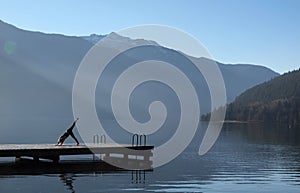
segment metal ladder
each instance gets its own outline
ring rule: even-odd
[[[97,134],[93,136],[93,143],[96,144],[103,144],[101,143],[106,144],[106,136],[103,134],[100,135],[100,138],[98,134]],[[97,156],[94,154],[93,155],[93,160],[95,161]],[[99,155],[99,158],[102,159],[101,155]]]
[[[146,146],[147,138],[148,137],[144,134],[140,135],[138,134],[134,134],[132,137],[132,146],[142,146],[142,140],[144,143],[143,145]]]

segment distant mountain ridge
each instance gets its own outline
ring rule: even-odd
[[[88,36],[78,36],[92,43],[93,44],[95,44],[103,38],[106,36],[104,35],[92,34]]]
[[[33,32],[20,29],[4,22],[0,21],[0,48],[0,64],[1,68],[0,75],[0,87],[1,91],[0,98],[0,116],[29,116],[36,117],[40,116],[49,117],[72,117],[72,87],[77,68],[85,55],[98,39],[106,36],[93,35],[82,37],[68,36],[57,34],[48,34],[40,32]],[[238,95],[247,89],[272,78],[278,76],[278,73],[262,66],[248,65],[227,65],[218,63],[225,82],[227,94],[227,101],[230,102]],[[111,40],[111,46],[116,47],[128,44],[138,45],[140,41],[149,41],[147,40],[134,40],[114,34]],[[209,92],[203,82],[199,82],[199,92],[203,94],[203,101],[210,100]],[[203,102],[201,109],[202,114],[208,112],[210,108],[210,102]],[[157,47],[156,53],[168,53],[168,49],[161,47]],[[196,59],[199,64],[205,65],[209,63],[207,59],[203,58]],[[199,78],[190,71],[191,78],[196,80]],[[98,108],[103,112],[101,101],[98,101]],[[154,42],[150,41],[154,45],[158,44]],[[156,93],[148,93],[149,96]],[[144,55],[140,52],[139,57]]]
[[[119,47],[131,45],[132,46],[144,45],[146,43],[147,45],[151,45],[160,46],[155,41],[140,39],[133,39],[126,37],[120,35],[114,32],[109,33],[111,34],[106,35],[102,35],[92,34],[89,36],[78,36],[92,43],[93,44],[95,44],[103,38],[106,37],[105,42],[107,44],[112,48],[117,49],[119,49]]]

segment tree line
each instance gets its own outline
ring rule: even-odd
[[[284,123],[292,125],[300,124],[300,69],[284,74],[269,81],[254,87],[246,91],[236,98],[234,102],[228,105],[227,106],[225,120],[248,121],[254,121],[275,122]],[[201,116],[201,120],[206,120],[207,122],[210,118],[210,113],[205,115]],[[221,107],[214,111],[217,111],[225,107]]]

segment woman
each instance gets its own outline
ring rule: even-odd
[[[79,142],[72,131],[75,126],[76,123],[79,119],[80,118],[76,118],[76,119],[73,123],[70,128],[66,130],[66,131],[63,135],[58,138],[58,141],[56,145],[58,146],[62,146],[62,145],[66,139],[67,138],[70,136],[77,142],[77,147],[79,144]]]

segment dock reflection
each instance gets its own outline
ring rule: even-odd
[[[103,161],[66,161],[62,161],[58,163],[48,162],[35,162],[31,160],[21,160],[23,161],[4,163],[0,163],[0,175],[35,175],[52,174],[75,173],[100,173],[121,172],[126,170],[110,165]]]
[[[86,160],[80,161],[62,161],[58,163],[48,162],[36,162],[32,160],[24,160],[16,162],[10,162],[0,163],[0,177],[14,177],[20,175],[45,175],[54,174],[58,175],[59,180],[63,183],[70,193],[75,193],[74,182],[77,179],[76,174],[92,174],[98,176],[94,174],[117,173],[128,173],[128,181],[134,183],[145,183],[146,174],[144,170],[140,171],[139,170],[131,171],[118,168],[100,160],[94,161]],[[151,172],[153,170],[147,170],[147,172]]]
[[[59,179],[63,182],[66,187],[67,185],[68,191],[69,189],[71,193],[75,193],[75,189],[74,188],[73,183],[75,179],[75,174],[60,174],[59,177]]]

